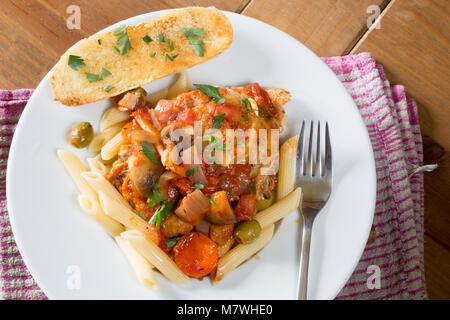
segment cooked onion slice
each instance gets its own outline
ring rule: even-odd
[[[193,225],[196,227],[203,218],[205,214],[210,208],[210,203],[207,197],[203,194],[201,190],[197,189],[195,191],[185,196],[180,202],[178,208],[174,211],[177,216],[184,221]]]

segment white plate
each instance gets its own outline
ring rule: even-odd
[[[8,163],[7,180],[8,206],[15,238],[25,262],[39,285],[50,298],[65,299],[133,298],[144,299],[295,299],[298,264],[298,213],[294,212],[284,220],[270,244],[258,254],[259,259],[252,259],[227,276],[218,285],[212,286],[208,279],[193,282],[190,287],[179,287],[158,276],[161,287],[160,293],[149,291],[139,284],[122,254],[113,241],[98,225],[81,211],[76,200],[77,190],[56,156],[57,148],[72,149],[64,140],[64,135],[69,127],[81,121],[90,121],[96,127],[103,111],[108,105],[107,101],[70,109],[53,100],[54,96],[50,85],[51,71],[42,81],[31,98],[20,120],[15,133]],[[286,107],[291,128],[287,135],[296,134],[301,119],[315,119],[326,120],[330,123],[333,151],[334,179],[332,196],[316,220],[313,231],[309,280],[309,299],[330,299],[335,297],[351,275],[364,249],[372,221],[375,203],[376,185],[374,159],[367,132],[354,102],[331,70],[312,52],[293,38],[269,25],[245,16],[226,12],[234,30],[233,45],[221,55],[188,71],[193,82],[230,86],[258,82],[263,86],[285,88],[291,92],[292,100]],[[153,12],[126,20],[108,28],[112,30],[124,22],[129,26],[157,17],[161,12]],[[168,85],[173,78],[165,78],[144,87],[151,91]],[[80,270],[80,289],[74,289],[69,284],[73,270]],[[76,152],[85,158],[86,153]]]

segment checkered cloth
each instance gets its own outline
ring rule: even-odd
[[[373,224],[376,239],[366,246],[364,253],[356,269],[337,299],[422,299],[426,298],[423,256],[424,213],[423,206],[423,174],[419,168],[422,166],[422,143],[416,103],[412,100],[406,98],[404,87],[390,85],[380,65],[367,53],[356,55],[323,59],[337,75],[353,98],[367,127],[375,156],[377,175],[377,196],[376,209]],[[24,89],[11,91],[0,90],[0,296],[4,299],[46,299],[45,295],[34,281],[22,260],[12,233],[7,210],[5,190],[7,157],[14,130],[20,115],[33,91]],[[368,287],[367,282],[373,271],[368,271],[368,267],[373,265],[378,266],[380,273],[380,289]]]

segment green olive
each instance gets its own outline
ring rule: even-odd
[[[258,221],[256,220],[252,220],[250,221],[244,221],[239,223],[235,229],[234,234],[235,239],[240,243],[246,244],[251,242],[255,240],[259,236],[261,231],[261,227]]]
[[[264,193],[260,199],[258,199],[256,207],[258,211],[263,210],[269,207],[270,207],[273,202],[273,196],[271,191],[269,191]]]
[[[68,137],[69,143],[73,146],[77,148],[83,148],[89,145],[89,144],[92,140],[94,136],[94,133],[92,125],[88,122],[81,122],[73,127],[70,131]]]
[[[148,95],[147,94],[146,90],[141,87],[136,88],[130,91],[134,93],[135,93],[139,96],[140,96],[144,97]]]

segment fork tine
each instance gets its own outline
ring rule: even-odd
[[[310,131],[308,147],[308,153],[306,165],[307,170],[306,175],[308,176],[312,176],[313,170],[312,152],[313,138],[313,133],[314,123],[311,119]]]
[[[305,124],[305,120],[303,120],[300,132],[299,137],[297,148],[297,155],[296,176],[302,176],[304,173],[304,138]]]
[[[330,135],[328,122],[326,122],[325,143],[325,175],[329,177],[331,177],[332,171],[332,155],[331,148]]]
[[[321,150],[320,137],[321,139],[320,130],[320,121],[318,121],[317,135],[316,138],[317,142],[316,155],[316,164],[314,176],[321,176],[322,174],[321,155]]]

